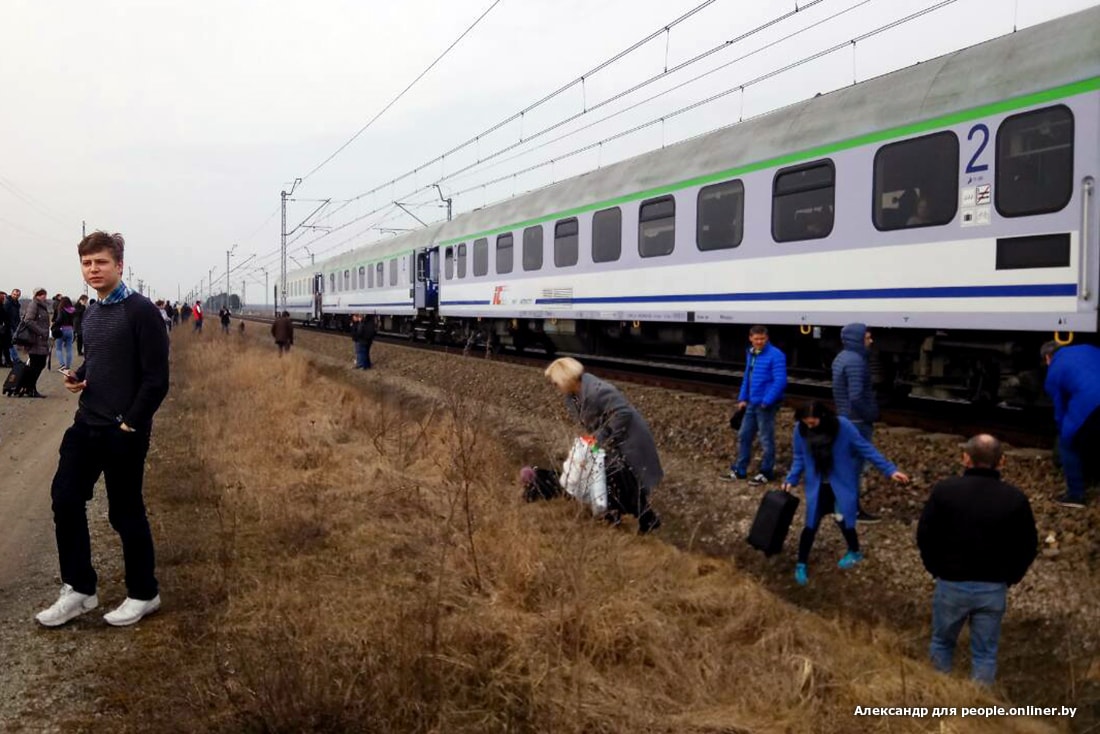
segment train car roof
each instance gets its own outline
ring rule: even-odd
[[[545,217],[577,207],[644,192],[650,188],[688,180],[873,133],[898,129],[967,109],[972,109],[1100,77],[1100,7],[1094,7],[922,62],[649,152],[456,217],[453,221],[441,223],[385,241],[370,244],[339,257],[341,263],[377,258],[441,242],[453,242]]]

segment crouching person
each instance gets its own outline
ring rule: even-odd
[[[110,524],[120,536],[124,560],[127,597],[119,607],[103,617],[108,624],[120,626],[133,624],[160,607],[153,541],[142,494],[144,467],[154,415],[169,390],[168,335],[156,306],[141,294],[132,291],[122,282],[124,241],[120,235],[95,232],[82,239],[78,247],[84,281],[98,293],[99,301],[89,306],[84,317],[85,361],[76,371],[66,373],[65,388],[81,395],[74,423],[64,434],[59,451],[59,464],[50,489],[62,585],[58,601],[35,616],[42,626],[56,627],[97,607],[97,575],[92,564],[86,505],[101,474],[105,477]]]
[[[847,418],[839,417],[823,402],[813,402],[796,410],[796,423],[793,438],[793,460],[791,469],[783,485],[783,490],[790,491],[805,475],[806,523],[800,537],[795,577],[799,586],[808,583],[808,561],[820,522],[829,513],[835,513],[837,524],[847,544],[847,552],[837,563],[841,569],[851,568],[862,560],[856,528],[860,474],[864,461],[869,461],[886,476],[899,483],[907,483],[909,478],[876,450]]]
[[[1037,553],[1038,536],[1028,498],[1017,488],[1000,480],[1003,457],[1002,446],[994,436],[982,434],[969,439],[962,453],[963,475],[941,481],[933,489],[918,523],[917,540],[923,563],[936,580],[933,602],[930,657],[935,669],[950,673],[957,638],[963,625],[969,620],[972,664],[971,679],[990,686],[995,678],[1000,626],[1006,607],[1007,587],[1021,581]]]
[[[566,406],[571,415],[580,422],[586,432],[594,436],[599,446],[605,450],[609,509],[606,519],[612,524],[619,524],[622,512],[638,517],[639,533],[645,534],[660,527],[661,519],[650,505],[650,494],[664,477],[654,439],[646,421],[615,387],[585,372],[583,365],[572,357],[554,360],[545,372],[546,377],[565,397]]]

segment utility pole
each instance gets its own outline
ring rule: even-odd
[[[227,250],[226,255],[226,283],[225,304],[225,308],[229,310],[229,300],[230,282],[229,278],[230,272],[230,258],[233,251],[237,248],[237,244],[234,244],[231,249]]]
[[[269,271],[265,268],[258,268],[263,272],[265,280],[264,283],[265,287],[264,292],[264,305],[266,310],[268,303],[269,293],[270,295],[269,286]]]
[[[213,267],[209,269],[207,281],[208,287],[207,300],[208,304],[212,300],[213,296],[213,273],[216,268],[217,267]]]
[[[447,221],[452,221],[452,206],[453,198],[444,198],[440,186],[437,184],[432,184],[437,190],[439,196],[442,201],[446,204],[447,212]]]
[[[239,308],[243,312],[246,301],[245,297],[246,289],[246,281],[242,278],[241,286],[241,290]]]
[[[286,240],[287,236],[286,225],[286,203],[288,196],[292,195],[297,185],[301,182],[302,178],[296,178],[293,183],[289,193],[285,190],[281,191],[281,255],[280,262],[281,268],[279,286],[279,300],[282,307],[281,311],[286,309],[286,295],[287,257]]]

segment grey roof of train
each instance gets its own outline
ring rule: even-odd
[[[787,154],[1051,88],[1100,75],[1100,10],[1098,6],[972,46],[825,94],[517,196],[395,238],[367,245],[325,261],[325,266],[379,258],[589,204]]]

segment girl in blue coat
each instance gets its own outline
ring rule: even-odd
[[[859,547],[856,525],[860,471],[863,461],[869,461],[885,475],[899,483],[907,483],[909,479],[862,437],[848,418],[838,417],[829,406],[819,401],[801,406],[796,412],[796,423],[793,438],[793,464],[782,488],[787,491],[798,485],[804,474],[806,481],[806,524],[801,534],[795,576],[797,584],[804,585],[808,582],[807,562],[820,521],[830,512],[835,514],[837,523],[846,541],[848,550],[837,565],[845,570],[864,559]]]

